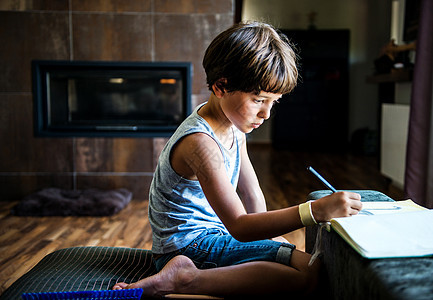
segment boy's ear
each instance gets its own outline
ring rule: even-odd
[[[215,95],[219,98],[220,98],[225,94],[226,90],[225,91],[225,86],[227,82],[228,81],[224,78],[222,78],[218,80],[212,85],[212,89]]]

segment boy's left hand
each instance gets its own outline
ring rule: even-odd
[[[361,197],[359,194],[351,192],[344,191],[342,192],[338,192],[324,197],[312,202],[312,211],[313,215],[317,222],[325,222],[337,217],[347,217],[358,214],[362,207]]]

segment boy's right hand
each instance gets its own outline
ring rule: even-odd
[[[340,217],[347,217],[358,214],[362,207],[361,197],[359,194],[351,192],[344,191],[342,192],[337,192],[319,199],[313,202],[311,207],[312,211],[314,217],[317,222],[324,222],[329,221],[333,218]]]

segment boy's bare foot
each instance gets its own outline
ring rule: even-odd
[[[183,293],[187,292],[191,293],[189,286],[195,277],[198,270],[190,259],[185,256],[179,255],[170,260],[164,268],[158,273],[152,276],[143,279],[134,283],[130,284],[122,282],[118,283],[113,286],[113,290],[129,289],[136,288],[143,288],[143,295],[148,296],[161,296],[172,293]]]

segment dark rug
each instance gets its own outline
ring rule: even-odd
[[[109,216],[117,213],[125,207],[132,200],[132,192],[125,189],[107,190],[90,189],[80,190],[65,190],[57,188],[47,188],[27,196],[23,199],[12,209],[11,214],[19,216]]]

